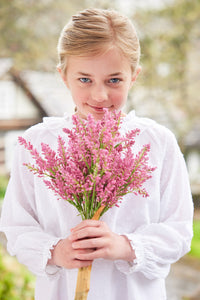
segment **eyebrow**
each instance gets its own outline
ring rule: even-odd
[[[88,77],[92,75],[87,73],[81,72],[79,72],[76,74],[87,77]]]
[[[121,72],[117,72],[115,73],[109,74],[108,76],[110,77],[123,75],[123,73]],[[87,77],[93,76],[91,74],[83,72],[78,72],[79,75]]]
[[[110,77],[123,75],[123,73],[121,72],[117,72],[109,75]]]

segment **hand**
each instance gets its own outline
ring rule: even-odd
[[[48,260],[48,264],[51,265],[55,265],[69,269],[76,268],[86,267],[92,264],[92,260],[82,260],[78,258],[80,254],[85,254],[92,251],[92,249],[74,249],[72,246],[72,241],[67,238],[59,241],[51,252],[52,256],[51,259]]]
[[[136,258],[135,253],[131,246],[129,241],[126,236],[119,235],[111,231],[105,222],[92,220],[85,220],[71,230],[71,234],[68,239],[72,242],[72,249],[77,250],[76,257],[77,259],[87,261],[93,261],[94,259],[101,258],[112,260],[116,260],[120,259],[128,261],[131,261]],[[86,249],[88,251],[82,251]]]

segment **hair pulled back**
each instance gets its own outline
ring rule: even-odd
[[[63,29],[58,42],[58,52],[59,62],[58,66],[64,74],[66,73],[67,63],[67,58],[70,56],[89,56],[101,54],[116,46],[129,60],[133,74],[134,73],[139,62],[140,54],[140,46],[136,31],[131,21],[125,16],[114,10],[94,9],[86,9],[73,16]]]

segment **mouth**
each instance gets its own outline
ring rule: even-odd
[[[112,106],[107,107],[103,106],[105,107],[99,106],[88,105],[90,104],[87,105],[97,112],[103,113],[104,111],[104,109],[110,109]]]

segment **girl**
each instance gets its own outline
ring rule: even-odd
[[[151,143],[150,165],[158,167],[145,186],[150,195],[148,199],[129,194],[119,207],[115,207],[107,211],[100,221],[89,220],[81,221],[74,207],[65,201],[56,201],[54,194],[46,188],[42,180],[32,174],[23,166],[24,162],[32,160],[29,155],[22,147],[17,147],[14,162],[2,212],[1,227],[8,239],[8,250],[11,255],[16,255],[19,261],[27,266],[37,277],[35,295],[36,300],[72,300],[74,296],[78,268],[92,264],[91,285],[87,300],[142,300],[153,299],[162,300],[166,299],[165,280],[172,264],[189,251],[192,235],[192,225],[193,207],[185,163],[173,134],[167,129],[151,120],[137,117],[133,111],[126,115],[122,115],[122,133],[138,127],[141,131],[135,142],[138,149],[147,143]],[[62,31],[58,45],[59,62],[58,71],[71,93],[79,115],[84,119],[90,113],[97,119],[101,119],[104,113],[103,108],[120,111],[127,100],[127,96],[140,71],[139,63],[140,49],[139,42],[134,27],[127,18],[114,11],[95,9],[87,9],[74,16]],[[62,127],[72,128],[72,120],[70,116],[62,118],[45,118],[43,122],[26,131],[25,138],[38,148],[43,141],[51,146],[57,148],[57,136],[62,134]]]

